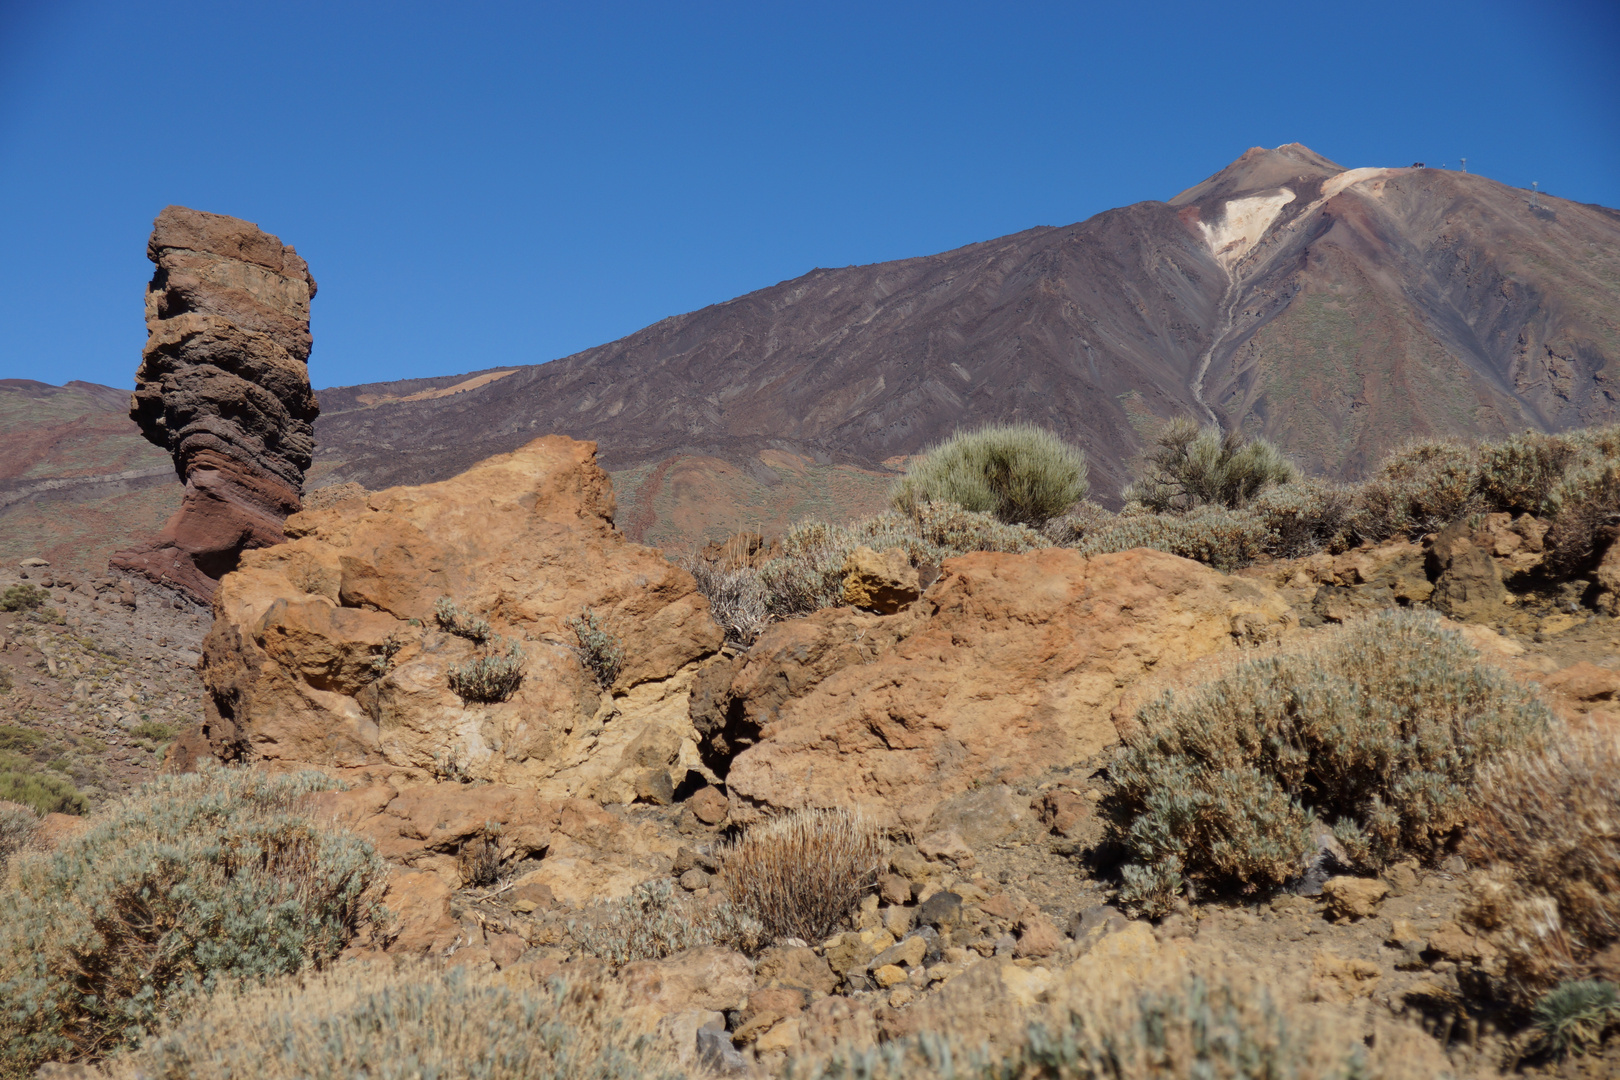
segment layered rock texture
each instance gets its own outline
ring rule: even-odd
[[[113,564],[201,599],[211,598],[218,579],[237,566],[242,552],[282,542],[284,518],[299,509],[304,476],[314,450],[313,425],[319,411],[306,368],[312,345],[308,310],[317,285],[297,251],[249,222],[170,205],[157,217],[147,255],[158,266],[146,295],[147,340],[129,413],[148,440],[168,451],[186,490],[182,505],[154,539],[113,556]]]
[[[448,482],[352,497],[287,519],[287,543],[243,553],[241,567],[221,583],[200,669],[209,696],[208,721],[187,752],[284,765],[316,764],[355,776],[492,781],[526,788],[548,797],[586,796],[604,804],[668,796],[692,771],[702,775],[687,698],[697,662],[719,650],[723,636],[688,573],[614,530],[611,480],[594,463],[594,445],[551,436],[491,459]],[[497,673],[521,673],[502,687]]]

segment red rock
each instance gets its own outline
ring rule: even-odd
[[[284,518],[299,509],[303,479],[313,452],[313,423],[319,411],[306,366],[310,352],[309,303],[317,288],[306,264],[290,246],[240,219],[171,206],[158,215],[147,251],[158,269],[146,291],[148,338],[129,411],[147,439],[169,451],[186,488],[181,507],[152,540],[113,555],[112,564],[205,601],[212,596],[217,580],[238,565],[242,551],[281,543]]]
[[[717,825],[724,821],[729,811],[729,801],[715,787],[705,787],[693,794],[689,801],[693,814],[702,823],[712,826]]]

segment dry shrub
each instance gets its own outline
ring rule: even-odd
[[[1263,439],[1247,439],[1237,431],[1222,432],[1216,427],[1201,428],[1191,420],[1179,418],[1166,423],[1144,456],[1141,478],[1122,493],[1125,500],[1137,502],[1155,513],[1178,513],[1206,506],[1236,509],[1247,505],[1267,486],[1292,482],[1298,473],[1275,446]]]
[[[1510,756],[1482,776],[1478,816],[1466,840],[1465,855],[1484,869],[1474,880],[1470,919],[1491,930],[1507,954],[1509,971],[1521,986],[1535,990],[1581,974],[1586,960],[1620,938],[1620,739],[1613,734],[1583,731],[1564,734],[1541,752]]]
[[[733,844],[722,851],[720,874],[724,891],[740,908],[757,918],[771,936],[820,941],[833,934],[874,886],[887,860],[887,846],[881,831],[861,814],[840,810],[802,809],[752,826]]]
[[[1558,488],[1567,468],[1576,460],[1579,449],[1577,442],[1569,437],[1527,431],[1496,443],[1486,443],[1479,447],[1477,488],[1486,505],[1493,511],[1542,514],[1556,504]]]
[[[336,957],[357,935],[377,927],[383,914],[378,902],[387,868],[365,840],[318,826],[298,810],[307,793],[332,788],[333,781],[317,773],[278,776],[212,768],[200,773],[160,778],[96,815],[88,829],[48,854],[26,854],[14,860],[10,888],[0,894],[0,1077],[29,1075],[41,1060],[91,1058],[150,1030],[221,987],[323,965]]]
[[[1140,731],[1109,765],[1118,807],[1127,818],[1119,836],[1139,861],[1127,869],[1123,900],[1157,914],[1185,887],[1252,892],[1281,885],[1302,873],[1316,816],[1333,821],[1333,832],[1355,863],[1371,869],[1401,851],[1432,856],[1477,812],[1476,769],[1505,751],[1540,741],[1552,719],[1541,699],[1480,658],[1471,645],[1429,613],[1389,611],[1344,627],[1310,651],[1253,660],[1186,693],[1167,693],[1138,712]]]
[[[1546,551],[1544,571],[1556,581],[1574,577],[1593,568],[1613,538],[1620,513],[1620,467],[1612,463],[1602,467],[1573,471],[1557,488],[1557,509],[1545,539]]]
[[[494,648],[464,664],[450,666],[447,677],[451,689],[466,702],[498,702],[507,700],[521,686],[526,660],[521,644],[516,640],[508,641],[500,635],[495,635],[490,639]]]
[[[600,686],[609,690],[616,681],[625,659],[621,640],[607,629],[595,612],[586,607],[578,617],[569,619],[567,624],[576,637],[575,653]]]
[[[708,601],[711,616],[725,632],[727,641],[745,647],[751,645],[770,622],[766,592],[757,568],[747,565],[726,565],[694,555],[679,561],[679,565],[692,574],[698,590]]]
[[[1250,510],[1204,506],[1186,513],[1142,513],[1122,514],[1106,524],[1089,531],[1072,546],[1082,554],[1090,556],[1141,548],[1148,548],[1191,559],[1228,571],[1247,565],[1268,551],[1276,539],[1264,520]]]
[[[315,978],[282,980],[259,988],[219,994],[193,1017],[169,1025],[139,1050],[113,1063],[110,1072],[119,1080],[158,1076],[167,1080],[301,1080],[318,1077],[367,1077],[379,1080],[462,1077],[483,1080],[651,1080],[681,1076],[678,1065],[646,1026],[639,1026],[615,984],[585,979],[534,986],[504,976],[409,964],[396,967],[377,963],[347,965]]]
[[[716,945],[752,954],[763,944],[764,930],[760,923],[728,901],[715,905],[674,891],[667,878],[639,885],[627,898],[593,905],[569,923],[569,934],[585,952],[618,966],[638,960],[659,959],[691,948]]]
[[[1278,978],[1278,972],[1245,966],[1186,965],[1161,958],[1136,978],[1111,971],[1103,979],[1083,962],[1060,976],[1044,1004],[1028,1007],[1015,1003],[998,980],[976,981],[919,1007],[920,1033],[873,1047],[828,1047],[789,1063],[785,1075],[793,1080],[1007,1080],[1153,1080],[1279,1078],[1294,1080],[1435,1080],[1452,1075],[1440,1046],[1413,1025],[1371,1020],[1339,1005],[1309,1004],[1306,988]]]
[[[1085,497],[1089,489],[1085,453],[1044,428],[1027,425],[991,425],[955,435],[926,451],[894,486],[890,499],[894,508],[910,515],[927,503],[955,505],[969,511],[988,514],[1003,523],[1039,526],[1068,510]]]
[[[1475,447],[1453,440],[1425,440],[1408,443],[1386,458],[1376,474],[1361,486],[1356,528],[1363,537],[1379,542],[1399,535],[1416,535],[1436,531],[1469,512],[1482,508],[1475,489],[1478,453]]]

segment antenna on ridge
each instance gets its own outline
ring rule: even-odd
[[[1538,182],[1533,180],[1532,183],[1532,193],[1530,201],[1530,205],[1533,210],[1540,210],[1539,199],[1539,193]]]
[[[1468,159],[1465,157],[1460,157],[1461,167],[1461,172],[1465,174],[1467,173],[1466,163]]]

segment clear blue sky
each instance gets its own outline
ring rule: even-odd
[[[157,210],[171,202],[250,219],[299,248],[318,278],[311,377],[319,387],[549,360],[812,269],[926,254],[1036,226],[1068,224],[1119,204],[1173,196],[1253,146],[1299,141],[1348,166],[1469,161],[1469,170],[1577,200],[1620,206],[1620,5],[1611,0],[1222,3],[413,3],[0,0],[0,194],[7,250],[0,271],[0,376],[130,385],[143,340],[144,243]]]

